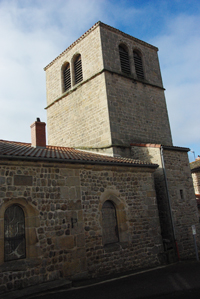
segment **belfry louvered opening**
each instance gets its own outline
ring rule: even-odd
[[[133,50],[134,62],[135,66],[136,74],[139,79],[144,79],[144,75],[143,68],[142,60],[141,56],[138,52],[134,51]]]
[[[83,80],[82,67],[81,55],[78,55],[75,60],[74,63],[75,80],[75,84],[76,84],[82,81]]]
[[[130,68],[129,57],[128,52],[123,46],[119,46],[119,53],[120,57],[121,69],[123,73],[130,74]]]
[[[67,63],[63,70],[63,74],[64,86],[64,91],[67,91],[70,87],[71,89],[71,82],[70,69],[70,65],[71,64]]]

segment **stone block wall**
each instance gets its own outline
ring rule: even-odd
[[[0,168],[0,246],[4,249],[4,212],[11,204],[17,204],[23,209],[25,216],[26,258],[8,262],[4,262],[3,249],[0,256],[0,292],[22,288],[32,285],[65,277],[69,279],[87,278],[139,268],[154,266],[160,264],[160,255],[163,251],[160,230],[158,212],[153,181],[152,170],[147,168],[95,166],[74,165],[33,162],[5,161]],[[102,246],[102,217],[101,213],[102,205],[107,200],[112,201],[116,209],[119,234],[119,243]]]
[[[168,145],[172,145],[171,133],[164,93],[162,89],[146,85],[140,82],[134,82],[129,78],[120,76],[116,74],[106,73],[106,80],[108,103],[109,114],[111,130],[111,135],[113,144],[147,143],[160,143]]]
[[[175,236],[178,246],[181,259],[188,259],[195,256],[191,225],[196,225],[197,232],[198,236],[197,240],[199,240],[200,227],[198,221],[198,214],[196,200],[195,198],[192,180],[187,153],[187,151],[182,151],[177,149],[171,150],[164,149],[163,153],[169,194],[172,213],[172,217],[175,230]],[[139,159],[158,164],[159,166],[154,174],[155,180],[155,184],[162,233],[163,239],[169,239],[172,243],[173,239],[172,223],[171,220],[169,203],[167,195],[165,178],[162,165],[160,149],[160,145],[151,145],[147,146],[132,146],[132,158]]]
[[[166,187],[165,179],[163,170],[162,165],[160,149],[160,145],[152,145],[148,146],[132,146],[131,149],[132,158],[137,159],[139,159],[150,163],[154,163],[159,165],[154,174],[155,187],[156,191],[157,201],[159,212],[160,223],[161,227],[161,231],[163,240],[167,240],[171,243],[168,243],[168,247],[173,247],[173,231],[170,214],[170,210]]]
[[[71,271],[70,274],[85,271],[86,264],[84,242],[82,241],[84,233],[83,216],[81,201],[81,195],[79,174],[78,170],[67,168],[60,168],[60,165],[53,165],[38,163],[17,163],[6,163],[0,167],[1,183],[0,192],[1,196],[0,203],[0,209],[1,237],[0,235],[1,248],[4,248],[4,212],[6,208],[12,204],[17,204],[23,209],[25,216],[26,242],[26,259],[14,261],[4,262],[3,254],[3,250],[1,251],[0,262],[0,291],[11,290],[25,287],[47,281],[55,280],[67,275],[66,271]],[[36,218],[35,224],[29,224],[33,218]],[[27,185],[27,177],[32,178]],[[31,249],[35,249],[33,253]],[[15,183],[18,179],[18,184]]]
[[[82,188],[83,211],[85,223],[85,230],[86,252],[88,267],[88,272],[92,277],[109,274],[113,272],[121,272],[139,267],[145,267],[148,265],[154,266],[160,264],[159,255],[163,251],[161,238],[158,212],[152,174],[143,172],[126,172],[124,168],[124,172],[120,171],[100,171],[96,170],[92,171],[82,170],[80,175]],[[119,238],[119,243],[102,246],[102,231],[101,227],[102,219],[101,213],[102,205],[106,200],[110,200],[114,203],[116,210],[118,222]]]
[[[119,54],[119,45],[122,44],[126,45],[128,51],[131,71],[131,75],[133,78],[137,78],[134,64],[133,55],[133,50],[139,50],[142,55],[142,59],[143,65],[144,70],[145,80],[151,84],[153,84],[162,88],[163,87],[158,58],[157,53],[158,49],[155,47],[142,41],[120,31],[110,27],[102,24],[100,28],[104,66],[104,68],[114,72],[121,73],[120,59]]]
[[[99,27],[97,27],[86,34],[79,40],[73,44],[50,64],[46,69],[47,107],[48,144],[58,146],[85,147],[90,147],[94,146],[98,147],[110,145],[110,127],[108,117],[108,112],[106,96],[105,79],[102,73],[103,65]],[[72,85],[70,89],[64,93],[62,89],[62,67],[66,61],[70,63]],[[77,53],[81,54],[83,78],[83,81],[74,85],[74,80],[73,59]]]
[[[195,257],[194,244],[191,225],[196,225],[197,235],[197,242],[200,247],[199,239],[200,233],[200,228],[198,218],[198,213],[197,206],[190,169],[187,152],[168,150],[164,150],[164,158],[166,170],[169,191],[172,209],[173,219],[175,228],[175,232],[181,258],[186,259],[193,257]]]
[[[108,110],[106,96],[105,81],[104,74],[101,74],[89,82],[80,86],[73,92],[67,95],[47,109],[48,144],[57,146],[84,147],[98,147],[110,145],[111,141],[110,136],[110,127],[108,115]]]
[[[102,53],[101,48],[100,31],[99,26],[93,29],[95,30],[91,30],[75,42],[68,48],[56,58],[45,68],[46,74],[46,80],[47,102],[47,106],[53,102],[63,94],[62,85],[62,76],[61,71],[62,67],[66,62],[70,63],[71,77],[72,86],[78,86],[74,82],[74,78],[73,59],[77,54],[81,54],[82,65],[83,77],[83,81],[88,80],[88,79],[103,70],[103,66]]]
[[[145,43],[106,25],[101,24],[91,29],[46,67],[47,101],[47,109],[48,143],[52,145],[93,148],[107,148],[111,146],[124,145],[128,145],[132,142],[155,143],[161,143],[167,145],[172,145],[171,133],[167,111],[157,53],[157,48]],[[118,47],[120,43],[124,43],[128,47],[131,69],[131,75],[122,74]],[[83,81],[75,85],[73,82],[73,58],[77,53],[81,53],[83,76]],[[141,51],[145,76],[145,80],[140,80],[136,77],[133,58],[133,49],[137,49]],[[71,65],[72,83],[72,87],[67,91],[63,93],[62,86],[62,65],[68,61]],[[106,151],[110,154],[124,154],[119,152],[117,148]]]
[[[200,172],[198,171],[194,172],[193,171],[192,176],[193,182],[195,194],[200,194]]]

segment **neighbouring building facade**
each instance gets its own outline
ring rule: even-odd
[[[46,67],[48,145],[46,145],[45,124],[38,119],[31,126],[32,144],[0,140],[0,246],[5,249],[0,252],[0,292],[12,290],[52,280],[64,278],[71,280],[92,278],[138,268],[151,267],[180,259],[186,259],[195,257],[191,225],[195,225],[199,236],[198,213],[189,163],[187,153],[189,149],[173,146],[157,52],[157,48],[122,32],[105,24],[98,22]]]
[[[197,204],[199,216],[199,221],[200,219],[200,157],[198,156],[195,161],[190,163],[190,164],[192,175],[193,182],[194,188]]]

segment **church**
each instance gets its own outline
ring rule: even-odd
[[[8,291],[62,278],[72,281],[95,278],[112,274],[161,265],[195,257],[191,225],[196,225],[198,242],[199,231],[198,212],[187,153],[189,149],[173,145],[158,57],[158,48],[118,30],[101,22],[98,22],[45,67],[46,77],[48,146],[46,140],[46,124],[38,118],[31,126],[31,143],[0,140],[0,247],[4,249],[0,253],[0,292]]]

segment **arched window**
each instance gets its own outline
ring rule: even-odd
[[[26,256],[25,232],[25,220],[24,213],[22,209],[22,208],[17,205],[14,204],[6,209],[4,216],[4,260],[7,261],[15,260],[25,258]]]
[[[63,74],[64,88],[64,92],[68,90],[70,87],[71,89],[71,82],[70,69],[70,65],[71,64],[67,63],[64,68],[63,70]]]
[[[134,61],[135,66],[136,74],[139,79],[144,79],[144,75],[143,68],[142,59],[140,53],[136,51],[133,51]]]
[[[116,212],[113,202],[108,200],[104,202],[102,209],[102,230],[103,234],[102,237],[103,241],[103,245],[108,244],[115,243],[119,241],[118,230]]]
[[[129,57],[128,52],[123,46],[119,46],[120,64],[121,62],[121,70],[123,73],[130,74],[130,68]]]
[[[74,66],[75,78],[75,84],[76,84],[82,81],[83,80],[82,67],[81,55],[79,54],[76,58],[74,62]]]

